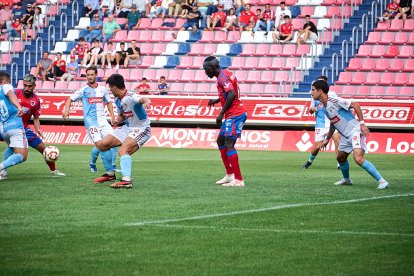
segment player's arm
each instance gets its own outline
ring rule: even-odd
[[[9,90],[6,94],[12,104],[17,108],[18,114],[16,115],[21,116],[23,115],[23,114],[21,105],[20,105],[16,96],[13,90]]]
[[[226,101],[223,107],[222,108],[221,112],[219,114],[216,119],[216,122],[219,126],[222,122],[222,118],[223,119],[225,113],[232,104],[236,96],[234,90],[230,90],[227,92],[227,96]]]
[[[323,140],[321,145],[320,146],[321,149],[327,148],[326,147],[329,142],[329,141],[333,135],[334,131],[335,133],[335,128],[334,124],[331,123],[330,126],[330,128],[325,139]]]
[[[360,106],[357,102],[352,102],[351,101],[350,108],[354,109],[355,112],[357,116],[360,123],[361,130],[362,132],[366,137],[369,136],[370,132],[366,125],[365,124],[361,107]]]
[[[220,99],[219,101],[219,98],[215,99],[210,99],[208,103],[209,106],[213,106],[218,103],[219,103]]]
[[[70,108],[71,102],[72,104],[72,99],[69,97],[66,102],[62,113],[62,117],[64,120],[68,118],[69,116]]]
[[[33,121],[34,123],[34,127],[36,131],[43,140],[44,138],[43,133],[40,128],[40,118],[38,117],[34,117]]]
[[[139,100],[139,103],[143,105],[145,109],[149,109],[151,105],[151,102],[149,98],[145,97],[141,97]]]
[[[111,101],[107,103],[107,108],[111,118],[111,124],[114,124],[115,120],[115,116],[114,112],[113,105],[112,101]]]

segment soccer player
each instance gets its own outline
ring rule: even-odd
[[[0,71],[0,105],[1,109],[0,116],[0,134],[4,139],[8,146],[13,149],[13,154],[9,155],[7,159],[0,164],[0,180],[7,178],[3,175],[3,171],[9,167],[16,165],[25,161],[27,157],[28,149],[27,141],[22,120],[21,117],[23,114],[22,108],[18,101],[17,97],[14,93],[12,85],[10,85],[10,75]]]
[[[349,164],[347,160],[349,155],[353,150],[353,156],[356,163],[364,169],[379,182],[378,189],[385,189],[390,185],[381,175],[373,164],[364,158],[364,154],[367,149],[366,144],[366,138],[370,132],[364,122],[362,111],[358,103],[338,97],[328,95],[329,90],[329,86],[326,81],[318,80],[312,84],[312,96],[314,100],[318,100],[325,106],[325,113],[331,122],[330,130],[326,138],[322,143],[323,147],[327,145],[335,129],[341,134],[337,158],[343,177],[340,181],[336,182],[335,185],[352,185],[352,181],[349,174]],[[359,120],[357,120],[350,109],[354,110]]]
[[[241,174],[238,158],[238,154],[235,148],[235,144],[237,140],[241,135],[241,132],[247,118],[247,112],[240,99],[238,84],[236,77],[231,71],[221,69],[218,59],[212,56],[208,56],[204,61],[203,66],[206,75],[210,78],[216,77],[219,98],[209,100],[208,105],[211,106],[220,102],[222,109],[216,119],[216,123],[221,126],[219,134],[217,138],[217,143],[226,172],[226,176],[215,183],[225,186],[244,186],[245,184]],[[225,120],[222,125],[223,116]]]
[[[40,128],[40,100],[37,95],[33,92],[36,86],[36,78],[33,74],[29,74],[23,77],[23,90],[17,90],[15,93],[19,103],[22,107],[22,113],[23,113],[21,117],[23,122],[25,133],[28,143],[28,145],[42,154],[46,147],[41,138],[44,138],[43,133]],[[52,175],[57,176],[65,176],[65,174],[57,170],[54,162],[50,162],[46,161],[46,162],[50,169]],[[13,150],[10,147],[6,148],[3,156],[3,160],[6,160],[9,156],[13,154]],[[29,127],[29,122],[33,115],[34,128],[38,134],[37,136]],[[6,170],[4,170],[4,171],[7,176]]]
[[[97,67],[90,67],[86,69],[87,79],[88,83],[73,94],[66,101],[62,116],[64,120],[69,117],[70,107],[71,103],[81,100],[83,107],[84,122],[87,134],[89,138],[95,145],[107,135],[112,132],[112,128],[108,122],[106,117],[104,108],[106,104],[111,117],[111,121],[114,122],[114,116],[113,105],[106,87],[96,84],[97,71]],[[106,173],[100,177],[95,179],[93,183],[99,183],[107,181],[111,181],[116,179],[112,164],[112,158],[111,151],[107,150],[105,151],[101,151],[101,157]]]
[[[130,188],[133,186],[131,177],[132,163],[131,155],[138,151],[150,137],[151,134],[150,121],[144,108],[150,108],[150,101],[147,97],[142,97],[132,92],[128,92],[125,86],[125,82],[123,76],[119,74],[113,74],[107,80],[110,90],[115,97],[115,102],[118,112],[118,116],[114,125],[124,123],[124,125],[113,130],[113,132],[96,143],[97,148],[103,151],[119,146],[120,163],[122,174],[122,180],[109,186],[113,188]]]
[[[314,100],[311,96],[310,113],[315,115],[316,119],[315,128],[315,144],[310,153],[308,161],[303,165],[303,169],[308,169],[312,164],[314,160],[319,152],[321,148],[322,141],[325,139],[330,127],[330,123],[329,119],[325,116],[325,109],[323,105],[320,101]],[[337,150],[339,143],[339,133],[335,132],[332,137],[334,141],[335,145],[335,150],[337,154]],[[326,82],[328,80],[326,76],[321,76],[316,79],[318,80],[322,80]],[[335,92],[329,92],[329,96],[337,96]]]

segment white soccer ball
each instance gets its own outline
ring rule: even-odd
[[[59,158],[60,156],[60,152],[58,148],[54,146],[47,146],[43,152],[43,155],[46,161],[52,162],[56,162]]]

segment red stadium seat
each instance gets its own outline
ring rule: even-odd
[[[408,40],[408,33],[406,32],[398,32],[397,34],[396,32],[395,39],[392,43],[395,44],[405,44]]]
[[[164,36],[162,40],[162,42],[171,42],[176,39],[171,35],[175,32],[173,31],[162,31],[164,32]]]
[[[56,92],[64,93],[65,92],[68,90],[68,82],[64,81],[58,81],[57,83],[56,81],[55,88]],[[23,88],[22,86],[21,88]]]
[[[197,92],[200,93],[208,94],[208,93],[210,89],[210,84],[208,83],[200,83],[198,84],[197,85]]]
[[[301,57],[303,53],[304,54],[307,55],[310,51],[310,45],[306,44],[302,44],[298,46],[296,50],[295,56]]]
[[[141,53],[141,54],[146,55],[151,54],[153,53],[152,49],[153,51],[153,44],[149,43],[141,43],[139,47],[140,47]]]
[[[245,59],[245,63],[243,68],[246,69],[256,69],[258,65],[258,58],[256,57],[248,57]]]
[[[414,43],[414,32],[411,32],[408,39],[407,44],[409,44],[413,45]]]
[[[390,21],[381,21],[383,22],[378,22],[377,27],[376,26],[375,31],[387,31],[389,29],[390,25]]]
[[[377,72],[368,72],[366,76],[366,79],[365,84],[368,85],[377,85],[380,81],[380,74]]]
[[[403,20],[401,19],[393,19],[391,22],[390,28],[387,30],[392,31],[401,31],[404,27]]]
[[[327,14],[324,16],[327,18],[331,18],[335,15],[337,17],[341,17],[341,11],[339,6],[330,6],[332,7],[328,7]]]
[[[405,31],[412,32],[414,29],[414,19],[407,19],[404,24],[403,31]]]
[[[254,70],[250,71],[248,71],[247,78],[245,82],[252,83],[257,83],[261,82],[260,79],[261,81],[261,76],[260,71]]]
[[[410,86],[414,86],[414,73],[411,73],[409,77],[408,76],[408,80],[407,85]]]
[[[143,76],[143,71],[141,70],[131,70],[130,73],[129,78],[126,80],[135,81],[139,81],[144,77],[146,76]]]
[[[375,44],[379,43],[379,42],[381,38],[381,33],[379,32],[370,32],[368,36],[368,39],[364,42],[367,44]]]
[[[162,24],[163,24],[163,19],[159,18],[154,18],[151,22],[151,24],[149,28],[151,30],[156,30],[160,29]]]
[[[127,31],[125,30],[121,30],[116,32],[114,37],[110,40],[114,42],[118,42],[125,41],[127,38]]]
[[[375,59],[364,59],[360,68],[361,71],[370,71],[374,69],[375,67],[375,63],[376,65]]]
[[[268,56],[280,56],[282,52],[282,45],[278,44],[271,44],[269,51]]]
[[[393,59],[392,61],[391,59],[390,65],[388,69],[388,71],[394,72],[398,72],[403,70],[404,66],[404,60],[402,59]]]
[[[140,22],[138,29],[141,30],[145,30],[149,29],[151,25],[151,21],[150,18],[142,18],[141,17]]]
[[[280,69],[284,68],[285,62],[285,58],[281,57],[277,57],[272,59],[272,62],[269,69]]]
[[[269,52],[269,48],[268,44],[258,44],[256,48],[256,52],[252,54],[255,56],[267,56]]]
[[[169,94],[176,94],[178,95],[184,92],[191,93],[195,91],[190,90],[185,90],[184,85],[184,83],[171,83],[170,90]]]
[[[387,72],[383,72],[385,73],[382,73],[379,83],[381,85],[389,86],[389,85],[393,84],[394,80],[394,73]]]
[[[190,68],[197,69],[198,69],[202,68],[204,60],[205,60],[205,57],[203,56],[197,56],[193,58],[193,63]]]
[[[216,31],[214,35],[214,37],[212,41],[214,43],[221,43],[226,40],[227,36],[227,33],[225,32],[220,31]]]
[[[158,81],[155,76],[156,72],[154,69],[145,69],[142,74],[142,78],[143,77],[147,78],[148,81]]]
[[[242,70],[238,70],[234,72],[235,75],[238,81],[242,83],[247,82],[248,78],[247,73],[247,71]]]
[[[356,90],[354,86],[354,97],[363,98],[364,98],[370,95],[370,87],[368,86],[358,86],[357,85]]]
[[[292,58],[290,57],[286,59],[286,62],[284,67],[282,68],[286,70],[289,69],[289,70],[295,67],[295,68],[299,68],[300,64],[300,59],[296,57]]]
[[[413,99],[414,97],[414,88],[412,87],[400,87],[399,92],[399,98],[404,99]]]
[[[341,95],[345,95],[350,96],[355,95],[355,87],[353,86],[349,86],[349,85],[347,86],[343,86],[341,90]]]
[[[142,42],[150,42],[151,38],[152,31],[144,30],[140,31],[129,31],[129,35],[132,32],[136,33],[135,32],[139,34],[139,37],[135,39],[137,40],[135,41]]]
[[[193,61],[193,58],[190,56],[184,56],[180,58],[180,63],[177,67],[176,65],[176,68],[181,69],[190,69],[192,65]]]
[[[205,46],[204,44],[204,48],[203,52],[200,52],[200,54],[208,56],[212,55],[216,52],[217,48],[217,44],[206,44]]]
[[[141,59],[142,63],[137,67],[141,68],[147,68],[153,65],[154,63],[154,56],[142,56]]]
[[[176,23],[173,29],[175,30],[179,30],[182,26],[187,20],[187,19],[182,18],[178,18],[176,21]]]
[[[380,41],[377,43],[388,45],[392,42],[394,41],[394,32],[386,32],[382,33]]]
[[[405,45],[401,46],[399,57],[404,58],[414,57],[413,56],[414,51],[412,46],[410,45]]]
[[[162,76],[166,78],[167,79],[169,79],[169,70],[165,69],[158,69],[156,70],[155,79],[158,80],[162,77]]]
[[[250,84],[246,84],[243,83],[239,84],[239,87],[241,95],[243,95],[243,96],[247,94],[251,93]],[[215,89],[215,93],[217,90],[218,89]]]
[[[166,32],[165,31],[155,30],[153,32],[152,30],[152,35],[150,39],[150,42],[159,43],[160,41],[164,41],[164,36]]]
[[[227,33],[227,39],[223,42],[229,43],[233,43],[239,40],[240,40],[240,32],[236,31],[231,31]]]
[[[362,45],[359,47],[358,54],[357,52],[356,57],[367,57],[371,55],[372,46],[370,45]]]
[[[370,95],[373,96],[384,96],[385,92],[384,93],[384,88],[381,86],[373,86],[372,88],[371,86]]]
[[[136,40],[138,42],[140,42],[139,38],[142,31],[134,30],[130,30],[132,31],[129,31],[127,35],[127,39],[125,40],[129,41]],[[144,40],[143,42],[145,42]]]
[[[352,58],[349,63],[347,70],[350,71],[359,71],[361,69],[362,65],[362,60],[359,58]]]
[[[366,79],[366,73],[362,72],[354,72],[352,78],[350,82],[350,84],[354,84],[357,85],[365,83]]]
[[[193,93],[197,91],[197,84],[195,83],[191,83],[189,82],[184,84],[183,91],[189,93],[189,94]]]
[[[204,46],[205,44],[204,44],[195,43],[191,44],[191,51],[187,53],[189,54],[188,55],[194,56],[192,55],[199,55],[203,53],[204,53]]]
[[[168,79],[168,81],[173,82],[179,82],[181,78],[181,72],[183,71],[179,70],[169,70]]]
[[[130,69],[126,69],[122,68],[120,70],[119,68],[117,73],[122,75],[125,79],[129,79],[130,73]],[[108,75],[110,76],[109,73]],[[133,69],[132,71],[134,71]]]
[[[390,58],[397,57],[399,54],[399,50],[398,46],[394,45],[389,45],[387,49],[383,56],[386,57],[392,57]]]
[[[194,81],[195,79],[195,74],[194,70],[185,70],[182,72],[181,81],[190,82]]]
[[[55,85],[53,81],[44,81],[42,85],[41,86],[41,90],[47,90],[43,92],[52,92],[53,89],[54,91]],[[36,83],[37,90],[38,88],[39,90],[39,88]]]
[[[405,62],[404,67],[402,71],[405,72],[412,72],[410,73],[414,72],[414,59],[409,59],[405,60]]]
[[[232,65],[228,67],[230,68],[228,69],[240,69],[244,68],[244,63],[245,61],[243,57],[234,57],[232,61]]]
[[[174,26],[176,21],[174,18],[165,18],[163,22],[164,23],[172,23]],[[160,29],[163,30],[169,30],[173,29],[173,27],[163,26],[161,26]]]
[[[273,58],[265,57],[261,57],[259,60],[257,67],[257,69],[267,70],[268,69],[271,67],[272,59]]]
[[[256,46],[253,44],[245,44],[243,48],[243,50],[241,54],[240,52],[240,56],[253,56],[253,55],[256,51]]]
[[[397,98],[399,94],[399,88],[397,87],[390,86],[385,89],[385,94],[384,98]]]
[[[261,84],[252,84],[251,87],[250,92],[251,92],[249,96],[257,96],[254,94],[261,94],[259,95],[263,96],[264,88],[265,87]],[[264,94],[266,94],[265,92]]]
[[[389,63],[387,59],[378,59],[376,63],[376,65],[374,69],[374,71],[378,71],[382,72],[386,71],[389,67]]]
[[[267,93],[272,94],[274,97],[278,93],[277,86],[276,84],[268,84],[264,86],[264,92]]]
[[[195,70],[195,74],[194,81],[197,82],[216,82],[216,80],[215,79],[211,79],[207,77],[204,71],[205,70]]]
[[[286,44],[283,46],[283,50],[280,55],[283,56],[287,57],[291,57],[295,55],[296,51],[296,45],[294,44]]]
[[[277,71],[275,75],[274,76],[273,82],[275,83],[279,83],[283,81],[288,81],[289,77],[289,72],[287,71]]]
[[[372,49],[371,56],[372,57],[382,57],[384,55],[385,51],[385,47],[382,45],[374,45]]]
[[[335,83],[338,84],[349,84],[351,82],[352,78],[352,73],[350,72],[340,72],[338,79],[339,80]]]
[[[312,6],[301,6],[301,14],[297,16],[300,18],[304,18],[307,15],[313,15],[314,13],[314,7]]]
[[[261,75],[261,78],[259,80],[260,83],[269,83],[273,82],[273,78],[274,76],[273,71],[263,71]]]
[[[211,31],[203,31],[202,34],[202,36],[200,40],[198,41],[200,42],[207,43],[211,43],[213,41],[214,37],[214,33]]]
[[[409,81],[409,75],[405,73],[398,73],[396,74],[395,75],[395,79],[394,77],[393,85],[396,85],[401,86],[406,85]]]

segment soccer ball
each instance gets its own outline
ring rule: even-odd
[[[58,148],[54,146],[47,146],[43,152],[43,155],[46,161],[51,162],[55,162],[59,159],[60,153]]]

